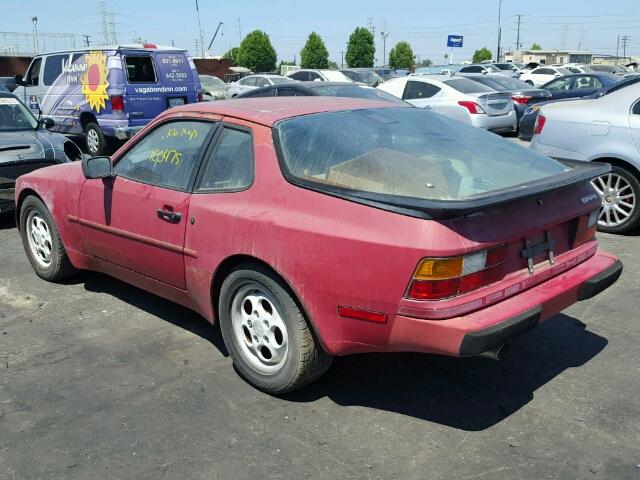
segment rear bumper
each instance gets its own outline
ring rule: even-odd
[[[125,127],[123,126],[118,126],[114,128],[113,136],[119,140],[126,140],[133,137],[137,133],[145,127],[139,126],[134,127],[130,126]]]
[[[511,110],[508,114],[503,115],[491,116],[485,114],[479,115],[470,115],[472,125],[494,132],[507,132],[517,130],[517,122],[518,122],[515,110]]]
[[[622,271],[622,263],[615,257],[603,252],[599,252],[581,264],[530,289],[496,304],[463,316],[442,320],[427,320],[398,315],[394,319],[387,351],[411,351],[436,353],[453,356],[464,356],[477,354],[496,347],[534,328],[540,323],[578,301],[593,297],[616,282]]]

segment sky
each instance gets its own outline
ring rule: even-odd
[[[208,45],[219,22],[224,23],[210,51],[213,55],[220,55],[233,46],[237,46],[241,37],[256,28],[268,32],[279,59],[290,60],[297,59],[309,33],[314,30],[321,35],[329,51],[330,59],[340,64],[350,33],[358,26],[375,28],[377,64],[381,64],[384,56],[381,31],[387,31],[386,52],[398,41],[407,40],[420,60],[428,58],[437,64],[443,63],[445,54],[449,53],[446,43],[447,34],[464,35],[464,46],[453,50],[454,61],[469,60],[477,48],[486,47],[495,52],[498,40],[498,0],[405,0],[397,3],[386,0],[347,1],[327,0],[308,2],[289,0],[199,0],[200,15],[205,45]],[[618,35],[629,35],[627,54],[640,56],[640,0],[528,0],[501,0],[502,51],[511,50],[515,47],[517,35],[517,15],[520,15],[520,41],[525,49],[535,42],[546,48],[587,49],[595,53],[615,55]],[[38,16],[38,32],[74,34],[77,47],[83,42],[82,34],[90,35],[91,45],[102,44],[100,0],[2,0],[4,14],[0,19],[0,47],[26,49],[30,41],[26,36],[2,35],[2,32],[33,32],[32,16]],[[119,43],[129,43],[138,37],[157,44],[175,45],[195,52],[198,24],[194,0],[105,0],[106,10],[112,13]],[[45,47],[49,50],[69,48],[70,37],[48,38]]]

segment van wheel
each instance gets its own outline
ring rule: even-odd
[[[95,123],[91,122],[86,125],[85,130],[85,135],[84,135],[86,151],[92,156],[97,156],[102,155],[105,149],[106,145],[106,141],[102,132],[101,128]]]

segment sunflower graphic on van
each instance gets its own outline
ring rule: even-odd
[[[85,73],[80,78],[80,82],[82,86],[81,91],[91,109],[99,113],[101,110],[106,108],[106,100],[108,100],[107,89],[109,85],[107,78],[108,74],[107,65],[107,58],[106,54],[100,51],[92,51],[85,55],[86,69]]]

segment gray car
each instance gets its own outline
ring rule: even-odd
[[[51,165],[81,159],[82,155],[80,149],[73,142],[63,135],[47,131],[53,124],[52,120],[46,119],[39,122],[14,94],[0,92],[0,213],[14,210],[14,188],[17,177],[37,169]]]
[[[229,85],[219,78],[211,75],[199,75],[203,92],[203,96],[205,101],[221,100],[225,99],[227,89],[229,88]]]
[[[596,99],[551,103],[543,106],[539,111],[534,132],[531,148],[552,157],[588,161],[598,161],[610,163],[613,167],[610,173],[593,181],[593,186],[602,198],[602,207],[599,213],[598,226],[600,230],[612,233],[625,233],[633,230],[640,225],[640,131],[640,82],[612,92]]]

